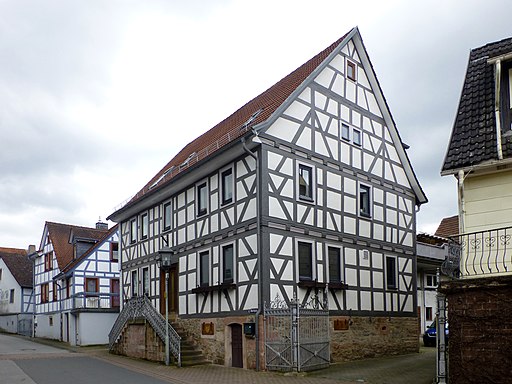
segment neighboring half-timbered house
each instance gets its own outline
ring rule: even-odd
[[[263,367],[263,310],[265,305],[294,302],[329,305],[332,358],[336,360],[418,350],[415,243],[416,207],[427,201],[414,173],[366,52],[359,32],[356,28],[185,147],[128,203],[111,215],[110,219],[120,223],[123,296],[125,300],[144,293],[163,314],[165,284],[158,266],[159,250],[170,249],[174,254],[168,288],[171,317],[199,343],[207,357],[215,362],[242,367]],[[256,323],[256,338],[243,336],[243,323]]]
[[[39,251],[28,256],[34,261],[35,319],[35,336],[61,340],[76,345],[104,344],[108,342],[108,333],[119,312],[119,299],[118,234],[117,225],[109,230],[107,224],[98,222],[95,228],[90,228],[58,223],[46,222]]]
[[[23,249],[7,248],[0,248],[0,331],[21,334],[28,336],[32,335],[32,321],[34,300],[33,299],[33,275],[32,264],[27,257],[27,251]]]

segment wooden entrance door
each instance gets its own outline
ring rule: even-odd
[[[168,308],[170,318],[175,318],[177,314],[178,310],[178,275],[177,264],[175,264],[169,269],[168,290]],[[160,275],[160,313],[165,316],[165,280],[165,271],[161,270]]]
[[[243,368],[243,350],[242,329],[242,325],[238,324],[233,324],[229,327],[231,328],[232,354],[232,366],[234,367]]]

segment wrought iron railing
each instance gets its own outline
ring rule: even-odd
[[[119,303],[120,297],[119,293],[92,293],[80,292],[68,298],[62,298],[61,301],[62,310],[80,310],[84,309],[101,310],[119,310]]]
[[[109,334],[109,349],[111,350],[120,336],[127,322],[131,319],[143,318],[147,320],[162,341],[165,342],[166,334],[166,323],[168,328],[169,342],[169,351],[176,359],[178,366],[181,366],[181,338],[175,330],[157,310],[151,303],[149,299],[145,296],[136,297],[129,299],[124,305]]]
[[[450,238],[449,249],[449,253],[441,268],[442,272],[453,277],[482,277],[486,275],[491,275],[512,273],[512,227],[506,227],[504,228],[494,229],[452,236]]]

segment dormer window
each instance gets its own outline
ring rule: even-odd
[[[512,61],[502,63],[501,80],[501,99],[500,108],[502,111],[502,115],[503,125],[502,127],[505,132],[512,129],[512,67]]]

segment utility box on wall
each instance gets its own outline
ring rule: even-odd
[[[255,323],[253,322],[249,323],[244,323],[244,335],[249,336],[255,336]]]

